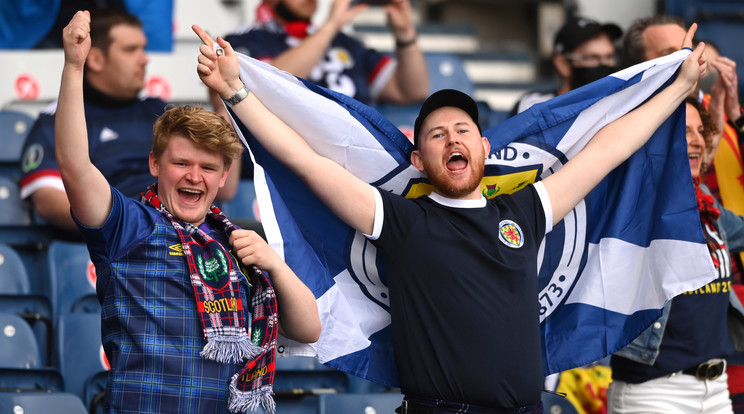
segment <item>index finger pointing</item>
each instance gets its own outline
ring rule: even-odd
[[[688,48],[692,49],[693,47],[692,41],[697,29],[697,24],[693,23],[688,30],[683,40],[682,48]]]
[[[192,29],[197,35],[204,44],[211,47],[214,43],[214,41],[209,34],[205,31],[199,26],[195,24],[193,26],[192,24]]]

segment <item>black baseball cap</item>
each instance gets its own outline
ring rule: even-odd
[[[602,24],[590,19],[584,18],[573,18],[563,25],[557,34],[555,39],[554,50],[555,53],[567,53],[572,51],[585,42],[597,36],[601,33],[606,34],[613,42],[621,37],[623,33],[621,28],[617,25],[612,23]]]
[[[480,131],[480,127],[478,122],[479,114],[477,103],[468,95],[460,91],[452,89],[443,89],[433,93],[425,100],[415,121],[414,128],[414,147],[418,148],[419,135],[422,124],[431,112],[443,107],[455,107],[463,110],[469,115]]]

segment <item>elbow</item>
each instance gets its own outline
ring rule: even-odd
[[[295,327],[291,330],[283,329],[280,321],[280,333],[285,337],[291,340],[301,343],[315,343],[320,339],[321,329],[321,325],[319,320],[301,327]]]

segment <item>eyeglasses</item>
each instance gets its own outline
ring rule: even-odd
[[[568,61],[580,62],[584,66],[590,67],[595,66],[603,65],[610,66],[615,66],[617,59],[617,55],[613,54],[607,55],[589,55],[569,54],[565,54],[564,56]]]

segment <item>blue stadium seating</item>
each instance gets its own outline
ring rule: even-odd
[[[33,369],[42,368],[42,359],[39,347],[34,333],[29,324],[17,315],[3,312],[0,315],[0,367],[10,368]]]
[[[85,396],[86,383],[98,373],[107,369],[103,358],[101,340],[101,323],[99,314],[83,313],[68,313],[60,315],[58,321],[55,360],[60,372],[64,379],[65,391],[77,395],[82,401]]]
[[[103,401],[105,390],[108,373],[108,371],[100,371],[87,379],[84,385],[84,392],[83,401],[88,409],[90,414],[96,414],[103,413]]]
[[[100,314],[101,307],[96,295],[95,286],[95,270],[91,263],[87,247],[82,243],[62,241],[57,240],[50,243],[48,251],[49,283],[53,308],[57,316],[67,313],[76,312]]]
[[[578,411],[572,403],[566,398],[564,396],[549,392],[544,391],[541,398],[544,406],[544,412],[552,414],[578,414]]]
[[[62,392],[43,393],[37,392],[0,392],[0,412],[5,413],[40,414],[58,413],[65,414],[88,414],[88,412],[80,399],[73,394]]]
[[[315,358],[294,356],[276,359],[276,371],[274,385],[274,392],[278,395],[290,395],[295,396],[328,393],[349,392],[349,377],[344,373],[319,363]]]
[[[0,311],[15,314],[24,319],[34,330],[38,345],[47,351],[42,362],[44,366],[49,363],[53,330],[51,307],[47,297],[42,295],[31,294],[31,288],[28,273],[21,257],[16,250],[6,244],[0,243],[0,292]],[[43,323],[45,327],[37,326],[37,322]]]
[[[219,203],[220,208],[230,220],[237,222],[241,220],[259,220],[257,213],[254,209],[255,206],[256,194],[254,185],[252,180],[248,179],[242,179],[238,185],[238,190],[236,195],[233,199]]]
[[[64,381],[58,370],[49,368],[35,369],[4,368],[0,368],[0,392],[64,392]]]
[[[442,89],[455,89],[472,96],[475,90],[474,84],[470,79],[465,69],[464,63],[461,58],[456,55],[447,53],[426,53],[425,56],[430,78],[430,92],[434,92]]]
[[[33,125],[34,119],[26,113],[8,110],[0,110],[0,141],[3,143],[0,146],[0,173],[11,178],[20,176],[19,162],[22,156],[21,152],[26,136]]]
[[[26,294],[30,292],[30,284],[27,272],[20,256],[13,248],[4,243],[0,243],[0,294]]]
[[[12,181],[12,179],[4,175],[0,175],[0,211],[3,211],[0,215],[0,227],[9,226],[28,226],[32,223],[30,213],[27,207],[23,206],[20,196],[18,184]]]
[[[403,398],[401,394],[395,393],[371,393],[367,394],[324,394],[318,396],[318,414],[335,414],[339,413],[352,414],[387,413],[394,413],[395,408],[399,407]]]

